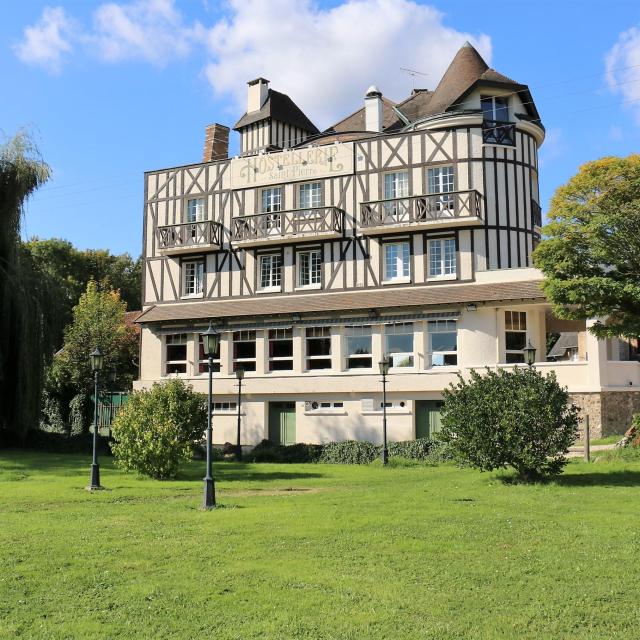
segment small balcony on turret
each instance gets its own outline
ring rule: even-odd
[[[236,217],[232,220],[232,241],[234,245],[243,247],[275,244],[292,243],[307,239],[329,239],[342,237],[344,233],[344,211],[336,207],[328,206],[263,213]]]
[[[360,225],[363,234],[367,235],[381,234],[397,228],[421,229],[475,225],[483,225],[481,194],[474,190],[469,190],[372,201],[362,203]]]
[[[212,221],[200,221],[159,226],[157,230],[157,236],[159,252],[166,255],[220,250],[222,242],[222,227],[220,223]]]

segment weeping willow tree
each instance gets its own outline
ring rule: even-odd
[[[50,169],[41,159],[37,149],[27,134],[21,132],[13,138],[0,143],[0,444],[22,444],[29,429],[37,428],[44,368],[51,351],[48,309],[46,280],[40,277],[27,253],[21,250],[21,225],[25,201],[49,178]]]

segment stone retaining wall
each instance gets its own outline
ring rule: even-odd
[[[633,413],[640,413],[640,391],[630,391],[608,391],[600,393],[570,393],[570,400],[580,408],[582,417],[589,416],[590,432],[591,440],[615,434],[622,434],[630,427]],[[584,429],[584,420],[581,424],[581,434]]]

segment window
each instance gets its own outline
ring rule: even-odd
[[[298,202],[298,208],[301,209],[320,207],[322,196],[321,183],[315,182],[317,183],[300,184],[298,194],[299,195]]]
[[[183,296],[190,296],[197,297],[202,296],[203,292],[204,270],[204,261],[190,261],[182,263],[183,275]]]
[[[176,374],[185,374],[187,367],[187,333],[180,333],[178,334],[169,334],[165,336],[165,375]]]
[[[394,401],[388,401],[385,403],[387,409],[393,409],[400,410],[406,408],[406,401],[400,400]],[[379,410],[382,411],[384,407],[382,401],[379,401]]]
[[[297,253],[298,267],[298,286],[303,287],[317,285],[321,285],[321,276],[322,266],[320,249],[314,249]]]
[[[306,370],[327,369],[331,369],[331,330],[330,326],[324,326],[322,327],[310,327],[306,329]]]
[[[408,172],[397,172],[384,174],[384,200],[392,199],[407,198],[409,194]],[[393,221],[400,221],[409,211],[408,207],[409,205],[408,201],[397,201],[393,202],[384,202],[385,215],[393,218]]]
[[[340,410],[344,409],[344,402],[329,402],[309,401],[305,401],[305,412],[319,412],[335,410],[339,409]]]
[[[278,212],[282,210],[282,187],[274,187],[272,188],[267,188],[262,190],[262,212],[267,213]]]
[[[240,368],[246,371],[256,371],[256,331],[245,330],[243,331],[237,331],[233,332],[233,361],[234,371]]]
[[[436,320],[427,322],[428,336],[429,366],[433,367],[442,366],[457,366],[457,325],[455,320]]]
[[[481,96],[481,107],[484,120],[504,122],[509,121],[508,97],[502,96]]]
[[[388,243],[384,244],[384,265],[385,281],[410,277],[410,260],[409,241],[402,242]]]
[[[187,205],[186,218],[185,222],[192,223],[203,221],[205,218],[205,198],[193,198],[187,200]]]
[[[280,253],[274,254],[266,254],[260,256],[260,289],[279,289],[281,284],[281,279],[282,257]]]
[[[505,311],[505,333],[506,363],[523,363],[527,329],[526,320],[526,312],[510,311]]]
[[[448,194],[454,191],[454,174],[452,166],[447,166],[428,169],[428,190],[429,194]],[[435,207],[437,211],[453,212],[454,208],[454,195],[442,195],[434,200]]]
[[[385,326],[385,355],[389,358],[391,367],[414,367],[413,338],[413,323],[407,322],[390,324]]]
[[[293,370],[293,340],[291,328],[282,329],[275,329],[269,330],[268,344],[269,348],[269,371]]]
[[[455,238],[441,238],[437,239],[430,239],[428,242],[428,279],[434,279],[440,278],[453,279],[456,275],[456,245]]]
[[[202,334],[198,334],[198,373],[201,374],[208,372],[208,357],[205,356]],[[220,372],[220,339],[218,342],[218,346],[213,358],[212,368],[212,372]]]
[[[212,405],[212,411],[215,413],[233,413],[237,410],[237,406],[236,402],[213,402]]]
[[[632,361],[639,360],[639,356],[640,352],[638,339],[622,338],[608,338],[606,346],[607,348],[607,360],[612,361]]]
[[[347,369],[364,368],[372,368],[372,333],[371,326],[367,325],[361,326],[345,326],[347,365]]]

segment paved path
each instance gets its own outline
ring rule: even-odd
[[[582,445],[570,447],[567,457],[584,457],[584,449]],[[590,449],[590,453],[592,454],[600,451],[611,450],[615,448],[615,444],[603,444],[601,445],[591,445]]]

